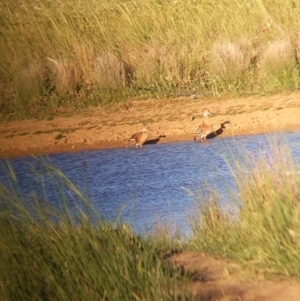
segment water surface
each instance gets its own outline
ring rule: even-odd
[[[52,164],[60,169],[79,189],[83,194],[88,196],[101,216],[106,220],[124,222],[129,222],[136,233],[144,233],[152,230],[164,224],[173,232],[177,230],[188,234],[190,230],[189,220],[191,215],[197,212],[199,201],[203,201],[203,195],[208,197],[210,189],[220,193],[222,205],[234,207],[233,196],[239,196],[233,175],[235,171],[235,163],[255,160],[262,154],[272,157],[275,144],[288,145],[296,161],[300,161],[300,132],[287,132],[283,134],[243,136],[232,138],[221,138],[211,139],[206,143],[199,143],[192,141],[147,145],[143,149],[126,148],[84,151],[75,153],[56,154],[48,156]],[[46,170],[41,161],[31,157],[10,160],[18,180],[17,185],[13,185],[5,161],[1,161],[0,181],[6,185],[14,187],[25,195],[34,192],[44,198],[52,204],[56,206],[61,195],[62,185],[54,173]],[[77,198],[72,189],[65,188],[63,193],[71,204]]]

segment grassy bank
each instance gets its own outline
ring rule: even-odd
[[[9,189],[0,184],[0,225],[1,229],[0,240],[0,300],[11,300],[179,300],[189,300],[184,284],[185,280],[170,262],[166,261],[165,256],[175,248],[180,248],[180,243],[166,235],[162,232],[150,237],[146,236],[142,237],[134,234],[128,225],[114,225],[103,222],[99,216],[94,212],[88,202],[67,179],[61,177],[60,187],[66,186],[76,197],[76,210],[68,208],[68,203],[62,198],[57,199],[61,209],[56,209],[50,205],[48,201],[33,193],[25,196],[14,190]],[[54,172],[57,170],[48,166],[48,172]],[[17,181],[15,175],[11,171],[12,180]]]
[[[257,158],[250,164],[237,165],[238,171],[236,175],[236,181],[239,192],[235,199],[240,211],[235,215],[222,209],[217,196],[212,196],[210,202],[203,202],[201,213],[193,225],[193,236],[188,247],[194,250],[207,252],[222,257],[232,259],[256,271],[261,271],[267,275],[275,275],[300,276],[300,257],[299,253],[300,239],[300,206],[299,202],[300,192],[300,174],[293,159],[288,150],[285,149],[277,153],[274,159],[266,155],[257,160]],[[249,163],[249,159],[244,160]]]
[[[8,163],[7,172],[12,184],[9,188],[0,183],[0,225],[1,229],[0,240],[0,300],[159,300],[191,300],[185,284],[193,280],[174,267],[168,259],[171,254],[178,251],[198,251],[233,260],[244,265],[250,269],[269,275],[300,276],[300,257],[299,253],[300,241],[300,209],[299,202],[300,176],[292,157],[288,155],[288,151],[282,150],[275,159],[267,156],[253,162],[244,159],[242,166],[237,164],[236,183],[240,191],[235,200],[239,206],[237,213],[233,215],[220,206],[215,193],[202,201],[199,213],[193,223],[193,232],[190,238],[183,240],[175,236],[171,236],[162,230],[150,235],[137,236],[127,224],[112,224],[104,222],[94,210],[86,197],[56,168],[44,161],[46,171],[50,176],[52,184],[57,179],[61,189],[56,189],[58,206],[54,207],[44,197],[33,192],[27,195],[22,194],[16,187],[18,179]],[[69,207],[63,187],[68,188],[68,195],[72,195],[72,207]]]
[[[40,116],[59,113],[61,107],[68,107],[77,110],[92,105],[104,104],[132,97],[166,97],[195,94],[214,96],[226,93],[237,94],[262,93],[271,93],[284,90],[299,89],[299,22],[300,4],[292,0],[260,1],[256,0],[196,1],[192,0],[110,1],[60,1],[34,0],[29,2],[24,0],[12,1],[3,0],[0,11],[0,63],[1,119]]]

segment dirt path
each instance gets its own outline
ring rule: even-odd
[[[189,287],[194,301],[300,301],[300,281],[287,279],[275,281],[266,281],[262,275],[252,275],[244,270],[239,266],[228,261],[218,259],[199,253],[181,253],[173,256],[172,260],[178,267],[192,278]]]
[[[109,110],[101,108],[90,108],[78,115],[70,117],[57,117],[51,120],[36,120],[5,122],[0,122],[0,158],[8,158],[20,156],[47,154],[62,152],[70,152],[91,149],[99,149],[109,147],[127,147],[126,141],[134,133],[141,130],[145,125],[149,125],[153,130],[152,141],[160,143],[180,141],[193,139],[195,129],[201,122],[203,110],[208,109],[213,113],[210,119],[216,129],[220,128],[220,123],[229,120],[231,123],[219,137],[265,133],[277,131],[296,130],[300,129],[300,92],[294,93],[266,96],[253,96],[246,98],[236,98],[194,99],[187,97],[172,99],[138,100],[129,101],[125,104],[120,104]],[[158,141],[159,134],[166,136]]]

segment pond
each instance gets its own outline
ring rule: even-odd
[[[272,157],[276,148],[279,144],[287,146],[298,163],[300,159],[300,132],[287,132],[278,134],[243,136],[231,138],[219,138],[211,139],[204,143],[191,141],[145,145],[142,149],[129,148],[107,149],[49,155],[46,161],[56,167],[85,195],[90,199],[97,212],[107,221],[128,222],[136,233],[143,233],[152,231],[158,227],[165,225],[171,232],[178,231],[189,234],[191,216],[196,213],[199,205],[212,190],[220,193],[222,205],[232,207],[237,206],[233,199],[238,199],[238,193],[234,177],[236,163],[252,162],[261,155]],[[63,184],[59,177],[53,176],[53,171],[46,170],[42,160],[31,157],[13,159],[9,161],[15,172],[18,184],[14,184],[9,174],[6,160],[1,160],[0,181],[5,185],[19,191],[23,196],[34,192],[56,206],[63,194],[73,206],[77,195],[69,188],[62,188]]]

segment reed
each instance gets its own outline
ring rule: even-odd
[[[156,300],[176,300],[180,296],[181,300],[188,300],[188,295],[185,291],[184,280],[173,266],[164,259],[164,255],[174,247],[172,240],[165,235],[141,237],[133,233],[129,225],[112,224],[102,221],[92,209],[87,199],[61,174],[55,174],[59,177],[62,194],[66,187],[73,196],[73,204],[72,209],[65,198],[58,197],[60,208],[49,205],[49,201],[35,194],[25,195],[20,194],[14,186],[9,188],[0,184],[0,224],[1,228],[0,241],[0,300]],[[13,170],[8,168],[8,175],[12,180],[12,185],[15,185],[18,180]],[[58,170],[46,162],[45,168],[52,174]]]
[[[293,276],[300,276],[299,266],[300,260],[299,252],[300,236],[300,208],[299,204],[300,188],[300,174],[294,161],[288,150],[284,149],[278,152],[274,157],[266,156],[261,156],[260,160],[248,160],[246,164],[237,164],[236,181],[239,191],[236,199],[239,209],[236,215],[224,210],[216,196],[212,196],[211,202],[201,206],[200,213],[200,219],[197,223],[193,223],[194,234],[190,246],[193,249],[204,251],[223,257],[234,259],[252,269],[260,270],[267,274],[274,274]]]
[[[57,113],[61,105],[74,109],[81,109],[91,105],[105,104],[136,96],[141,98],[150,97],[175,96],[186,93],[214,96],[226,93],[270,93],[299,87],[299,22],[300,5],[295,1],[276,0],[271,2],[266,0],[254,0],[196,1],[192,0],[106,1],[60,1],[34,0],[29,2],[24,0],[12,1],[2,0],[0,14],[1,19],[0,32],[0,82],[2,112],[0,118],[28,118],[32,116],[43,116],[45,111]]]

